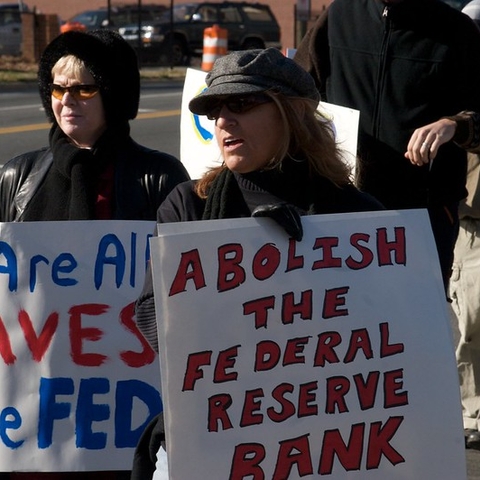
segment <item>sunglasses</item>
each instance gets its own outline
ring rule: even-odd
[[[220,99],[213,103],[206,115],[209,120],[217,120],[224,105],[231,113],[242,114],[247,112],[260,105],[274,101],[270,96],[262,93],[257,94],[251,94],[240,96],[232,96],[222,99]]]
[[[61,101],[67,92],[76,100],[86,100],[90,99],[96,95],[99,91],[100,87],[97,85],[80,84],[67,87],[56,84],[50,84],[50,90],[53,97]]]

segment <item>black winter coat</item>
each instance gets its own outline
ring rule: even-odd
[[[189,179],[189,175],[181,162],[171,155],[147,148],[136,143],[129,137],[124,143],[118,157],[114,161],[114,206],[113,219],[128,220],[155,220],[158,207],[168,194],[177,184]],[[49,147],[19,155],[5,164],[0,171],[0,222],[21,221],[26,207],[51,167],[53,160],[53,155]]]
[[[336,186],[324,177],[315,177],[309,189],[305,166],[296,165],[294,169],[277,177],[275,181],[271,182],[272,172],[256,172],[244,175],[234,174],[235,182],[239,187],[236,193],[230,188],[227,203],[231,204],[228,210],[228,218],[250,217],[255,207],[264,204],[291,202],[303,214],[307,214],[306,208],[312,192],[315,200],[309,214],[318,214],[375,211],[382,210],[383,206],[375,199],[369,195],[359,191],[350,184],[341,188]],[[204,220],[207,200],[200,198],[195,192],[195,180],[177,185],[158,210],[157,224],[166,223]],[[144,432],[135,452],[131,480],[144,480],[151,479],[155,470],[156,455],[160,446],[165,440],[163,413],[154,418]],[[158,351],[157,329],[156,325],[152,271],[149,264],[142,293],[136,303],[137,325],[154,349]],[[295,173],[300,167],[305,175]],[[263,190],[268,184],[270,188]]]
[[[431,168],[414,166],[404,157],[410,137],[415,129],[464,110],[480,111],[480,32],[471,19],[438,0],[408,0],[387,6],[381,0],[335,0],[302,41],[294,59],[312,73],[325,101],[360,110],[358,181],[359,188],[375,196],[388,208],[410,208],[446,205],[465,198],[466,154],[451,142],[442,146]]]

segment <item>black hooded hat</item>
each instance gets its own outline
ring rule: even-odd
[[[57,37],[47,46],[42,55],[39,63],[38,80],[41,99],[47,115],[50,121],[55,121],[51,105],[51,95],[49,86],[52,81],[51,71],[53,67],[60,58],[67,55],[72,55],[82,60],[100,88],[108,125],[127,122],[136,117],[139,105],[140,89],[140,77],[136,53],[130,45],[116,32],[109,30],[103,29],[87,32],[71,31],[63,33]]]

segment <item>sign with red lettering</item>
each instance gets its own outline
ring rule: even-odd
[[[417,478],[467,479],[458,381],[445,295],[427,211],[414,210],[302,217],[305,238],[299,242],[292,239],[272,220],[248,218],[158,225],[159,237],[151,239],[163,395],[170,480],[201,478],[239,480],[318,478],[398,480]]]
[[[162,409],[158,358],[139,331],[134,320],[134,303],[143,285],[146,263],[149,253],[148,241],[154,229],[154,222],[136,221],[0,223],[0,471],[66,471],[131,470],[135,445],[147,423]]]

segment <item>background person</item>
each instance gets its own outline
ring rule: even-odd
[[[480,295],[480,190],[479,186],[480,178],[480,148],[477,143],[476,153],[472,152],[468,154],[467,198],[461,202],[459,211],[460,219],[460,228],[455,247],[453,269],[450,285],[450,296],[452,300],[452,309],[457,322],[460,335],[456,349],[456,357],[459,376],[463,419],[467,448],[480,449]]]
[[[52,124],[49,136],[49,147],[23,154],[7,162],[0,171],[0,222],[120,219],[121,220],[155,220],[157,208],[175,185],[188,179],[188,174],[179,160],[170,155],[149,149],[134,142],[129,133],[129,121],[137,115],[140,92],[140,79],[136,56],[132,48],[117,33],[107,30],[85,33],[72,31],[60,35],[47,46],[40,59],[38,76],[41,99],[47,115]],[[1,480],[27,479],[48,480],[72,479],[93,480],[129,479],[131,472],[101,472],[35,473],[0,473]],[[21,468],[30,467],[28,458]]]
[[[456,357],[459,376],[466,447],[480,449],[480,273],[480,156],[480,113],[472,112],[460,112],[458,115],[442,119],[429,125],[417,129],[412,136],[405,155],[412,163],[420,166],[434,161],[439,150],[447,142],[452,141],[468,151],[467,198],[461,201],[459,208],[460,225],[454,253],[453,273],[450,280],[449,291],[452,302],[452,311],[458,326],[459,338],[456,348]],[[432,144],[429,155],[420,147],[424,141]]]
[[[438,153],[434,163],[419,168],[406,160],[404,155],[411,136],[415,129],[465,110],[480,111],[480,31],[468,17],[439,0],[334,0],[299,45],[295,60],[312,74],[325,100],[332,103],[360,110],[360,118],[358,143],[357,186],[378,198],[388,209],[428,208],[445,285],[450,277],[454,246],[458,228],[458,203],[466,194],[466,152],[450,141]],[[431,146],[426,142],[422,147],[427,154]]]
[[[468,151],[467,176],[466,186],[468,194],[459,204],[459,233],[455,244],[453,268],[449,289],[449,294],[452,301],[452,310],[459,332],[459,339],[456,348],[456,360],[459,374],[463,421],[465,432],[465,444],[467,448],[480,449],[480,274],[480,156],[480,113],[463,112],[457,116],[442,120],[416,132],[417,138],[431,136],[426,141],[433,144],[430,140],[432,137],[439,146],[451,138]],[[461,10],[480,26],[480,0],[472,0]],[[416,164],[429,162],[418,151],[416,155],[411,153]],[[432,160],[437,152],[432,149]],[[415,140],[412,135],[411,146]]]
[[[453,270],[450,286],[450,295],[452,299],[452,308],[459,328],[460,336],[456,351],[457,364],[459,373],[466,447],[480,450],[480,274],[480,244],[479,240],[480,232],[480,147],[480,114],[472,114],[469,131],[472,132],[473,139],[468,157],[467,190],[469,196],[460,204],[460,228],[455,248]],[[461,11],[466,14],[480,27],[480,1],[472,0]]]
[[[357,190],[350,181],[350,170],[343,161],[329,125],[317,115],[319,93],[311,76],[292,60],[287,58],[278,49],[250,50],[231,53],[218,59],[206,77],[207,89],[190,101],[189,108],[194,114],[206,116],[215,121],[215,138],[220,149],[223,162],[221,166],[211,169],[201,179],[180,184],[171,193],[159,208],[157,218],[158,223],[264,216],[271,217],[283,227],[290,236],[300,241],[302,237],[301,215],[307,215],[378,210],[384,208],[374,198]],[[164,435],[162,420],[159,416],[159,423],[150,425],[149,433],[142,438],[136,453],[132,479],[147,479],[153,472],[155,460],[151,452],[157,452]],[[145,286],[136,308],[138,326],[154,348],[158,351],[157,333],[151,272],[147,272]]]

